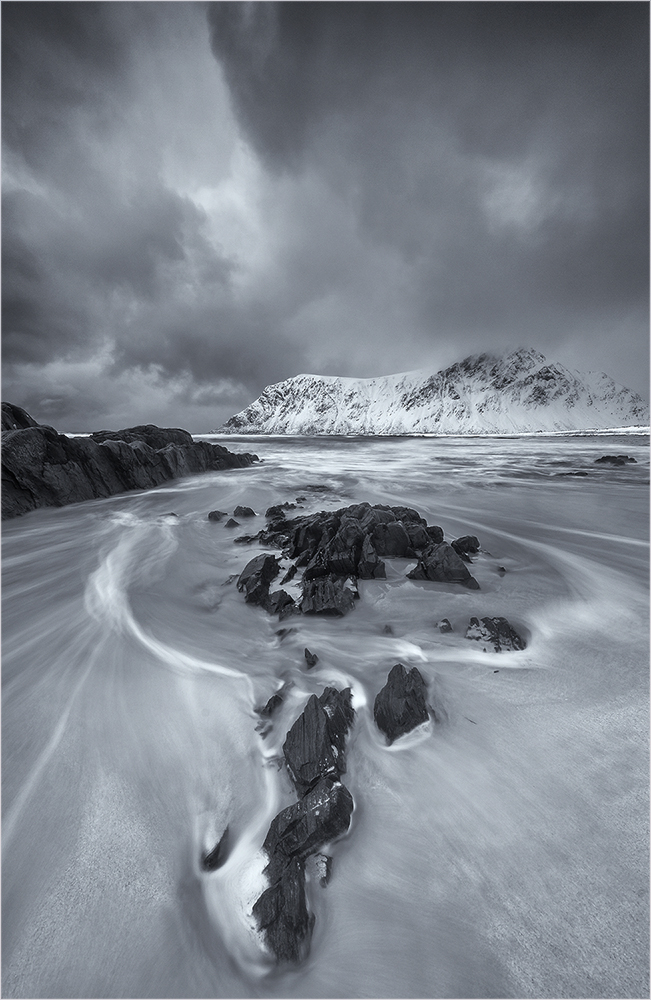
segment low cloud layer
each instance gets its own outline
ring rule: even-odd
[[[648,9],[640,3],[347,3],[17,3],[3,4],[3,395],[65,431],[151,420],[207,431],[249,402],[265,385],[303,371],[368,376],[421,367],[438,367],[475,351],[530,345],[577,369],[599,369],[643,393],[648,379]]]

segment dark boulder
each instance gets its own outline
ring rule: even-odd
[[[386,735],[389,745],[399,737],[429,719],[426,701],[427,691],[424,679],[416,667],[408,671],[402,664],[396,664],[389,673],[387,682],[375,698],[374,707],[374,716],[377,726]]]
[[[495,652],[518,650],[526,649],[526,643],[513,628],[506,618],[500,617],[491,618],[486,616],[479,621],[476,617],[471,617],[466,633],[466,638],[477,641],[484,644],[484,648],[491,645]]]
[[[268,508],[265,513],[265,517],[273,520],[285,517],[284,511],[289,510],[296,509],[296,503],[285,502],[285,503],[274,505]]]
[[[90,439],[98,443],[103,443],[107,441],[123,441],[127,443],[142,441],[154,450],[160,450],[171,444],[186,447],[194,444],[193,439],[190,433],[180,428],[162,428],[152,424],[146,424],[111,432],[106,430],[90,433]]]
[[[414,580],[427,580],[439,582],[449,582],[462,584],[470,589],[479,589],[479,585],[469,571],[459,555],[449,544],[442,542],[438,544],[433,544],[422,553],[414,570],[407,574],[408,578]]]
[[[314,667],[318,661],[318,655],[313,653],[305,646],[304,652],[307,668],[310,669]]]
[[[272,555],[263,553],[250,561],[245,567],[237,581],[237,590],[245,592],[245,600],[249,603],[264,605],[269,597],[269,584],[279,572],[279,561]]]
[[[431,542],[433,542],[436,544],[443,542],[444,538],[444,533],[442,528],[438,526],[427,526],[425,530]]]
[[[354,596],[352,591],[345,586],[345,581],[331,575],[304,581],[302,598],[299,609],[306,614],[319,614],[331,616],[342,616],[352,609],[354,605]]]
[[[281,589],[271,593],[268,599],[263,605],[269,613],[278,614],[283,618],[298,611],[294,600],[285,590]]]
[[[311,854],[315,853],[323,846],[344,835],[348,830],[353,809],[353,800],[349,791],[342,783],[323,777],[305,796],[279,813],[272,822],[262,847],[269,858],[265,873],[272,883],[278,879],[291,862],[297,859],[302,862]]]
[[[213,522],[220,522],[224,517],[228,517],[227,512],[217,510],[213,510],[208,513],[208,519]]]
[[[235,526],[240,526],[240,523],[234,519],[233,518],[229,518],[229,520],[225,522],[225,527],[230,528],[237,527]]]
[[[338,755],[335,751],[328,724],[328,716],[316,695],[311,695],[305,708],[288,733],[283,748],[283,752],[289,772],[300,796],[304,794],[322,777],[327,775],[337,780],[340,775]]]
[[[398,521],[376,524],[373,530],[372,537],[374,549],[380,556],[399,557],[412,557],[415,553],[411,545],[410,537],[402,523]]]
[[[253,907],[253,914],[269,948],[275,956],[278,963],[285,962],[298,963],[304,956],[308,947],[314,921],[314,917],[308,913],[305,890],[305,880],[303,864],[297,857],[282,872],[279,877],[258,899]]]
[[[452,541],[451,545],[457,553],[462,556],[469,553],[475,553],[479,551],[480,547],[480,542],[476,536],[466,535]]]
[[[636,464],[636,460],[634,458],[624,455],[605,455],[595,460],[595,464],[608,464],[616,466],[622,466],[626,464],[632,463]]]
[[[245,506],[237,505],[233,512],[233,517],[252,517],[256,516],[255,512],[251,507]]]

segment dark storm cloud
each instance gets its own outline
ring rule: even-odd
[[[639,3],[304,3],[257,4],[217,3],[208,10],[213,50],[224,66],[241,122],[270,169],[281,175],[318,171],[338,196],[348,199],[368,243],[393,249],[397,266],[407,265],[422,342],[458,339],[491,349],[507,338],[552,348],[581,333],[588,358],[623,317],[635,317],[637,333],[632,367],[645,362],[648,285],[648,7]]]
[[[182,177],[188,161],[200,182],[218,160],[204,134],[220,124],[194,110],[211,96],[194,95],[198,40],[205,39],[205,61],[216,71],[210,52],[202,5],[133,3],[10,3],[3,4],[3,154],[5,165],[3,204],[3,361],[5,384],[13,385],[16,368],[32,365],[25,385],[39,368],[65,357],[72,364],[104,353],[103,374],[111,380],[134,366],[163,383],[187,373],[191,380],[168,390],[191,401],[213,398],[196,390],[221,379],[242,379],[253,390],[272,376],[288,375],[285,340],[270,310],[265,323],[254,300],[235,306],[231,283],[236,264],[213,237],[205,210],[163,176],[165,163],[177,164]],[[65,393],[44,388],[45,407],[66,416]],[[186,75],[192,82],[180,115],[173,103]],[[90,415],[92,393],[81,393]]]

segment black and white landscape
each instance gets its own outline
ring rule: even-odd
[[[638,998],[649,993],[649,839],[648,6],[640,3],[154,3],[5,3],[2,8],[3,116],[2,692],[2,993],[4,997]]]

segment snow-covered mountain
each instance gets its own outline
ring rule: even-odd
[[[397,435],[427,433],[450,434],[491,434],[591,430],[649,424],[649,408],[642,398],[601,373],[580,374],[548,361],[538,351],[521,349],[501,358],[487,354],[475,355],[434,374],[422,370],[369,379],[300,375],[267,387],[251,405],[229,419],[219,432],[302,435],[335,434]]]

